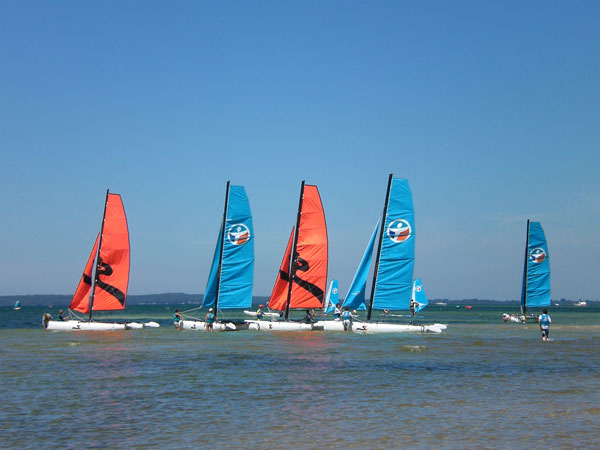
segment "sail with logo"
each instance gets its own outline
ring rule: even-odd
[[[231,185],[228,180],[226,189],[224,213],[218,236],[202,306],[213,310],[215,322],[212,327],[214,331],[236,330],[236,325],[231,321],[219,321],[218,316],[223,310],[240,309],[250,307],[252,302],[254,259],[254,242],[251,210],[244,186]],[[181,320],[178,325],[182,329],[188,329],[202,331],[206,330],[206,324],[204,320]]]
[[[381,310],[386,317],[390,311],[406,310],[410,309],[413,286],[413,271],[415,252],[415,228],[413,202],[408,180],[394,177],[390,173],[382,216],[368,244],[344,304],[344,308],[351,306],[358,310],[364,302],[364,292],[366,288],[366,281],[376,240],[378,238],[373,279],[371,287],[371,301],[368,306],[366,321],[354,320],[352,330],[358,332],[376,333],[399,332],[431,332],[440,333],[447,326],[442,324],[422,325],[391,323],[372,321],[373,310]],[[343,331],[343,325],[334,321],[324,321],[317,323],[316,328],[333,331]]]
[[[503,313],[503,318],[504,322],[524,323],[528,319],[537,320],[538,314],[527,314],[529,308],[538,308],[550,305],[550,266],[548,248],[545,234],[540,222],[534,222],[527,220],[527,226],[523,275],[521,298],[521,315]]]
[[[428,302],[421,279],[416,279],[413,284],[413,293],[412,297],[414,301],[415,305],[414,310],[416,314],[428,305]]]
[[[284,312],[284,321],[247,320],[250,329],[257,330],[274,330],[295,331],[312,329],[312,323],[304,323],[296,321],[290,321],[290,311],[295,309],[309,310],[323,307],[327,276],[328,256],[328,243],[327,230],[323,207],[317,186],[305,184],[302,180],[296,225],[292,230],[268,305],[270,309]]]
[[[336,306],[339,301],[338,280],[332,280],[327,291],[323,308],[323,313],[328,314],[334,311]]]
[[[44,315],[43,325],[46,329],[55,330],[109,330],[130,329],[160,326],[155,322],[142,323],[134,322],[101,322],[92,320],[93,313],[97,311],[107,311],[124,310],[129,280],[130,258],[129,231],[121,195],[111,193],[107,189],[103,218],[100,231],[96,239],[91,253],[88,259],[74,295],[69,306],[69,315],[75,317],[68,320],[59,312],[58,320],[53,320],[49,314]],[[77,313],[88,314],[89,318],[85,320],[77,318]]]

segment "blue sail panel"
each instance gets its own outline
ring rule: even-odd
[[[540,307],[550,305],[550,266],[548,248],[544,232],[539,222],[530,222],[527,255],[527,276],[525,301],[526,307]]]
[[[224,243],[220,279],[218,309],[250,308],[252,302],[254,263],[254,240],[252,218],[249,202],[244,187],[232,185],[230,186],[228,206],[226,216]]]
[[[394,178],[391,186],[386,215],[384,219],[383,232],[380,245],[380,255],[373,301],[373,309],[380,309],[400,310],[409,309],[412,295],[415,246],[415,228],[413,202],[408,180],[404,179]]]
[[[356,273],[352,281],[347,295],[343,304],[344,307],[348,306],[350,309],[361,310],[366,310],[365,297],[366,283],[371,264],[374,245],[379,227],[379,220],[376,225],[366,249],[364,253]]]
[[[217,286],[218,278],[218,269],[220,253],[220,249],[222,232],[222,228],[220,228],[216,246],[215,249],[205,292],[203,299],[202,308],[213,307],[215,303]]]
[[[327,314],[333,311],[338,303],[339,299],[338,280],[332,280],[326,295],[324,306],[324,313]]]
[[[415,313],[417,313],[428,305],[428,301],[425,293],[424,288],[420,279],[415,279],[413,287],[413,297],[416,304],[415,309]]]

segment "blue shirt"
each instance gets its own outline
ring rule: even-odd
[[[542,314],[539,319],[540,325],[542,329],[549,329],[550,323],[551,323],[551,319],[549,315],[547,314]]]
[[[212,313],[208,313],[206,319],[206,323],[210,324],[214,323],[214,314]]]
[[[352,321],[352,316],[350,312],[351,311],[344,311],[342,315],[342,319]]]

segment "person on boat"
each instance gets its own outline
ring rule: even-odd
[[[206,331],[213,331],[213,326],[215,319],[214,312],[213,308],[210,308],[205,320],[206,324]]]
[[[262,304],[260,304],[258,309],[256,313],[256,315],[257,319],[262,320],[264,316],[264,310],[263,312],[264,305]]]
[[[545,308],[543,311],[542,315],[539,316],[538,321],[539,323],[543,341],[548,341],[549,335],[549,328],[551,323],[551,319],[549,315],[548,314],[548,310]]]
[[[304,318],[300,321],[309,324],[314,322],[314,310],[306,309],[306,312]]]
[[[173,323],[175,327],[175,328],[179,328],[180,323],[183,319],[182,315],[179,309],[175,309],[173,319]]]
[[[344,331],[352,331],[353,316],[350,311],[349,307],[345,307],[342,316]]]
[[[338,303],[335,307],[333,316],[335,321],[341,321],[342,307],[341,303]]]
[[[66,318],[63,314],[64,314],[63,309],[59,310],[57,318],[58,321],[64,321],[69,319],[68,315]]]
[[[411,315],[414,319],[416,312],[415,313],[417,305],[417,304],[414,299],[411,299],[410,304],[410,309]]]

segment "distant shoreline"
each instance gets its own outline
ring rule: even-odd
[[[167,293],[160,294],[129,295],[127,299],[127,305],[156,304],[181,304],[200,305],[203,299],[203,294]],[[4,295],[0,296],[0,306],[12,306],[16,300],[20,301],[22,306],[49,306],[49,305],[66,307],[71,299],[72,295],[40,294],[33,295]],[[458,305],[520,305],[520,300],[459,299],[429,299],[430,306],[436,306],[436,303],[446,303],[447,306]],[[555,300],[553,298],[551,307],[557,307],[553,304],[557,303],[561,306],[572,306],[580,300],[565,299]],[[253,304],[266,303],[269,297],[267,296],[253,296]],[[589,306],[597,306],[600,302],[599,300],[586,300]]]

